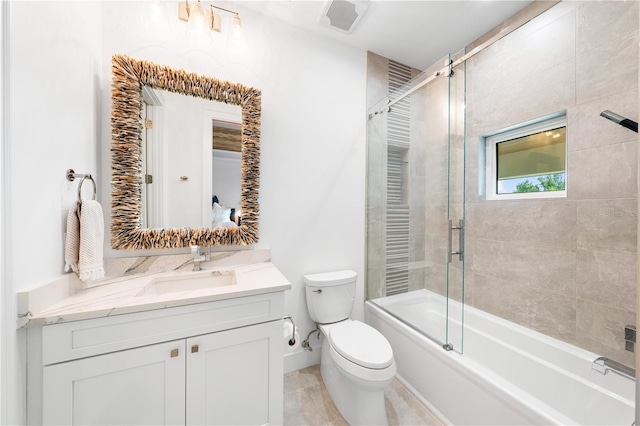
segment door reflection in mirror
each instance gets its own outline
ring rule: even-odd
[[[161,90],[144,88],[142,168],[143,198],[142,214],[144,228],[220,227],[236,225],[237,219],[214,223],[212,198],[217,195],[222,207],[238,209],[241,196],[240,186],[241,170],[241,107]],[[221,149],[214,147],[217,139],[224,142]],[[237,146],[232,149],[234,136]]]

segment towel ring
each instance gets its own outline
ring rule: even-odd
[[[97,190],[96,184],[93,178],[90,174],[83,176],[80,181],[78,187],[78,201],[81,202],[82,198],[81,194],[82,184],[84,183],[85,179],[89,179],[92,183],[93,185],[93,189],[92,200],[96,200]]]
[[[74,181],[76,177],[80,177],[81,179],[78,185],[78,192],[77,190],[78,198],[78,203],[81,203],[82,199],[81,193],[83,182],[84,184],[85,179],[89,179],[92,183],[93,187],[93,191],[92,200],[96,200],[97,190],[96,183],[91,174],[81,174],[75,173],[73,169],[68,169],[66,173],[66,178],[70,181]]]

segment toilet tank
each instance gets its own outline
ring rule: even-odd
[[[318,323],[325,324],[340,321],[349,318],[353,308],[354,302],[357,275],[355,271],[346,270],[344,271],[339,271],[308,275],[303,276],[306,287],[306,297],[309,313],[313,321]]]

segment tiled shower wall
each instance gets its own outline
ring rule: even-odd
[[[467,61],[467,93],[466,232],[465,303],[543,333],[630,365],[634,364],[633,354],[624,350],[624,325],[635,324],[636,301],[637,157],[638,135],[599,116],[601,111],[609,109],[634,120],[638,120],[638,1],[573,2],[564,1]],[[567,199],[487,201],[479,188],[484,167],[479,158],[479,136],[565,109],[568,118]]]
[[[634,355],[624,350],[623,332],[625,324],[636,324],[637,135],[599,116],[601,111],[608,109],[635,120],[638,116],[638,1],[575,2],[563,1],[466,62],[466,222],[465,303],[514,322],[627,364],[634,365]],[[482,189],[484,166],[480,159],[480,136],[565,109],[568,120],[567,199],[486,201]],[[418,158],[425,161],[424,178],[416,179],[426,190],[425,200],[412,199],[411,229],[412,269],[411,289],[425,287],[442,292],[444,286],[443,269],[438,263],[446,253],[446,226],[439,199],[430,200],[429,188],[442,188],[441,182],[429,180],[446,168],[446,157],[438,154],[441,144],[429,140]],[[412,106],[412,130],[436,119],[443,121],[437,85],[446,80],[437,80],[422,95],[428,98],[431,89],[435,96],[421,108]],[[368,63],[368,101],[382,99],[375,90],[384,86],[380,72],[386,59],[370,53]],[[368,221],[368,250],[375,244],[375,235],[370,232],[380,223]],[[376,286],[370,286],[373,271],[368,269],[369,298],[375,297],[376,288],[384,288],[379,279]],[[375,167],[382,167],[382,163],[373,162],[369,147],[369,179],[375,179]],[[368,266],[384,264],[375,262],[375,255],[368,251]],[[449,279],[458,280],[455,264]],[[411,187],[411,193],[424,194],[420,188]],[[455,125],[453,141],[461,133]],[[384,136],[384,128],[375,130]],[[373,133],[369,127],[369,144]]]
[[[367,122],[367,243],[367,299],[373,299],[387,295],[387,267],[386,250],[389,233],[393,233],[392,224],[387,223],[389,209],[387,176],[388,172],[388,109],[384,100],[393,89],[390,85],[391,61],[381,56],[368,52],[367,61],[367,105],[372,113]],[[403,109],[408,108],[410,126],[406,162],[404,166],[403,198],[409,204],[408,284],[409,289],[422,288],[424,284],[424,274],[422,267],[424,256],[424,200],[416,197],[418,193],[415,188],[424,188],[426,179],[424,175],[425,149],[423,138],[416,134],[414,129],[417,123],[424,122],[424,101],[418,101],[421,94],[413,95],[407,105],[403,105]],[[419,74],[419,70],[411,69],[412,76]]]

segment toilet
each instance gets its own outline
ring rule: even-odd
[[[352,425],[387,425],[387,421],[384,397],[384,390],[392,381],[396,372],[396,365],[390,344],[382,334],[372,327],[362,322],[349,318],[354,304],[357,274],[353,271],[345,270],[303,276],[306,287],[306,298],[310,316],[317,324],[324,337],[321,350],[321,375],[334,404],[347,422]]]

